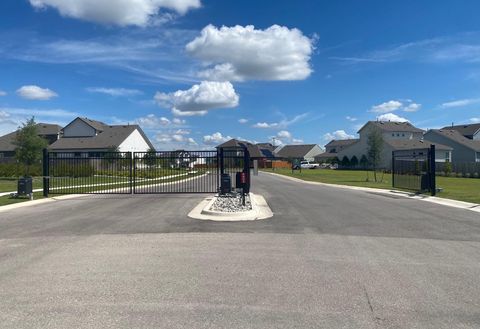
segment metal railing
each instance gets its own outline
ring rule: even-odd
[[[230,175],[234,189],[236,186],[236,172],[247,172],[249,188],[250,183],[248,151],[242,149],[236,150],[221,150],[215,151],[164,151],[132,152],[92,152],[88,153],[54,152],[44,151],[43,165],[44,195],[55,194],[149,194],[172,193],[215,193],[219,191],[221,173]]]

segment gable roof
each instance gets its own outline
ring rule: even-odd
[[[461,133],[456,130],[446,129],[433,129],[428,132],[429,133],[435,133],[440,135],[451,140],[468,148],[475,151],[479,152],[480,150],[480,140],[474,140],[464,137]]]
[[[372,125],[378,128],[383,131],[388,132],[403,132],[422,133],[425,131],[424,130],[417,128],[410,123],[408,122],[401,122],[381,121],[369,121],[357,132],[360,133],[367,125]]]
[[[431,144],[435,145],[436,150],[445,150],[450,151],[454,149],[452,147],[437,143],[426,140],[415,140],[411,139],[413,140],[388,140],[384,142],[388,144],[395,150],[406,150],[425,149],[429,148]]]
[[[345,139],[343,140],[331,140],[327,145],[326,143],[325,147],[330,147],[347,146],[351,145],[359,141],[359,139]]]
[[[110,127],[108,125],[102,122],[94,120],[84,117],[77,117],[65,126],[62,130],[62,131],[70,125],[77,120],[81,120],[82,121],[94,129],[98,132],[99,132],[103,131],[106,127]]]
[[[56,135],[61,131],[61,127],[55,124],[41,123],[36,123],[37,130],[37,134],[40,136],[52,135]],[[14,151],[16,147],[14,144],[15,138],[18,131],[18,130],[0,137],[0,151]]]
[[[215,148],[242,148],[246,147],[249,152],[251,158],[260,158],[264,157],[263,153],[261,152],[259,147],[256,145],[249,142],[235,139],[232,139],[219,145]]]
[[[141,128],[137,125],[122,125],[108,126],[104,125],[102,131],[95,136],[87,137],[62,137],[49,147],[53,150],[87,149],[108,149],[112,147],[119,147],[128,136],[136,130],[138,130],[149,146],[150,148],[154,149],[154,147],[146,136]]]
[[[286,145],[280,149],[277,153],[278,158],[279,157],[288,158],[302,158],[316,146],[318,146],[315,144],[301,144],[297,145]]]
[[[445,130],[454,130],[458,131],[461,135],[466,136],[472,136],[476,133],[480,131],[480,123],[475,123],[477,124],[460,125],[452,126],[448,126],[440,129]]]

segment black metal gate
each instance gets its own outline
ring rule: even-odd
[[[409,150],[392,151],[392,183],[393,187],[402,189],[411,190],[418,192],[431,192],[432,196],[436,194],[435,160],[435,146],[432,144],[430,148]]]
[[[228,174],[231,178],[233,188],[239,187],[235,179],[237,172],[249,172],[249,152],[245,149],[233,149],[226,150],[220,149],[216,151],[164,151],[132,152],[89,152],[81,153],[44,151],[44,195],[55,194],[149,194],[172,193],[215,193],[220,190],[221,174]],[[249,174],[247,174],[249,185]]]

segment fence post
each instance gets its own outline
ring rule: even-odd
[[[431,143],[430,148],[430,153],[429,151],[430,158],[429,160],[430,164],[429,169],[430,185],[431,195],[434,196],[436,195],[436,166],[435,159],[436,161],[435,150],[435,145]]]
[[[42,171],[43,179],[43,195],[44,197],[48,197],[49,191],[49,156],[48,149],[44,148],[46,149],[43,149]]]
[[[130,160],[129,176],[130,194],[132,194],[134,193],[133,188],[133,168],[134,164],[133,159],[133,152],[128,152]]]
[[[391,167],[392,171],[392,187],[395,187],[395,153],[396,152],[392,151],[392,163]]]

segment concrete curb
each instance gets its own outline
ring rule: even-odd
[[[201,220],[220,221],[250,221],[271,218],[273,214],[264,197],[256,194],[250,193],[250,198],[252,205],[252,210],[244,212],[234,213],[228,213],[208,210],[214,201],[214,197],[208,197],[201,201],[188,215],[188,217]]]
[[[30,201],[21,202],[8,205],[0,206],[0,213],[6,211],[23,207],[28,207],[46,203],[50,203],[58,201],[89,196],[85,194],[68,194],[70,195],[65,195],[41,199]]]
[[[372,193],[382,194],[389,195],[402,196],[406,198],[429,202],[446,206],[458,208],[472,211],[480,213],[480,204],[471,203],[467,202],[448,199],[430,196],[411,193],[395,190],[378,189],[374,188],[352,186],[317,182],[304,180],[297,178],[274,173],[266,172],[261,172],[263,173],[272,175],[283,178],[289,180],[306,184],[337,188],[344,189],[362,191]]]

